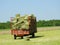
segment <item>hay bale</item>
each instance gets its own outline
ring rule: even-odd
[[[35,15],[29,15],[31,16],[26,15],[21,17],[20,14],[16,14],[16,16],[12,22],[13,24],[12,25],[12,29],[25,29],[36,30],[36,20],[35,22],[36,19],[37,18],[33,16]]]

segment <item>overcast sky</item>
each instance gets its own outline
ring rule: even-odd
[[[33,14],[31,13],[35,14],[35,15],[37,18],[37,20],[47,20],[56,19],[60,19],[60,0],[0,0],[0,22],[5,22],[10,20],[10,17],[14,17],[16,15],[14,14],[20,13],[21,15],[28,14]]]

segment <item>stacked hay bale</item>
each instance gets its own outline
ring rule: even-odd
[[[16,17],[13,19],[12,24],[12,29],[17,29],[18,30],[23,29],[30,30],[31,32],[31,29],[33,33],[35,29],[36,31],[36,17],[33,16],[35,15],[29,15],[31,16],[26,15],[21,17],[20,14],[16,14]]]
[[[28,19],[30,20],[29,24],[30,23],[29,27],[30,33],[38,32],[37,31],[36,22],[36,18],[32,13],[31,16],[30,15]]]
[[[20,14],[16,14],[16,16],[17,17],[13,18],[12,25],[12,29],[19,29],[20,28],[20,24],[18,23],[22,23],[20,21]]]

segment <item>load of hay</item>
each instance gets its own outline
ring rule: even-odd
[[[12,23],[12,29],[18,29],[16,30],[24,29],[28,30],[28,29],[32,30],[36,28],[36,18],[33,14],[29,16],[28,15],[22,16],[19,15],[21,14],[15,14],[17,15],[13,18]]]

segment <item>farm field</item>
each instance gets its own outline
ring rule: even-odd
[[[0,32],[0,45],[60,45],[60,26],[56,27],[42,27],[37,29],[38,31],[35,35],[37,36],[34,38],[30,38],[30,41],[26,41],[26,37],[24,37],[24,39],[17,38],[16,40],[13,39],[13,35],[10,34],[10,30],[8,29],[6,30],[5,28],[4,32],[2,29]]]

